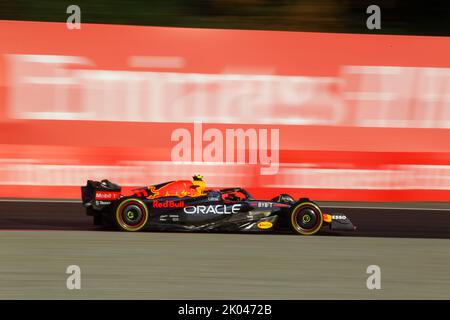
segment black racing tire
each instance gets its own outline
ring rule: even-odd
[[[142,230],[146,226],[148,219],[149,215],[148,208],[142,200],[135,198],[127,198],[122,201],[117,205],[115,209],[114,216],[115,223],[120,230],[125,231],[132,232],[136,232]]]
[[[303,235],[312,235],[316,233],[321,229],[323,222],[323,215],[321,210],[319,206],[313,202],[300,200],[292,206],[290,217],[290,224],[293,231],[298,234]]]

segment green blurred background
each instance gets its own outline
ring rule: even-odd
[[[450,35],[450,0],[407,1],[403,0],[374,0],[370,1],[360,0],[125,0],[117,1],[95,0],[60,0],[56,1],[46,0],[0,0],[0,20],[66,21],[67,17],[66,8],[73,3],[81,7],[81,21],[96,23],[189,27],[280,30],[328,32],[433,35]],[[370,30],[366,28],[366,8],[372,4],[380,5],[382,14],[382,30]]]

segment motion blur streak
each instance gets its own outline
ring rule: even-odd
[[[326,237],[299,237],[283,235],[248,235],[161,233],[123,233],[75,231],[51,232],[0,232],[0,299],[187,299],[267,299],[448,299],[450,288],[448,239],[426,239]],[[82,269],[82,289],[74,294],[63,285],[66,279],[63,272],[75,260]],[[368,276],[364,270],[375,261],[382,267],[382,290],[367,290],[365,284]],[[115,262],[105,265],[106,260]]]
[[[86,180],[107,178],[128,187],[203,174],[210,187],[244,186],[259,196],[273,195],[282,189],[297,197],[305,194],[317,200],[424,201],[449,201],[450,194],[450,38],[429,37],[196,29],[83,24],[82,30],[68,30],[63,23],[0,21],[0,197],[78,198],[80,185]],[[278,170],[261,175],[261,152],[255,152],[250,136],[243,144],[234,144],[236,154],[243,150],[249,159],[233,163],[210,161],[204,152],[194,161],[174,162],[170,155],[175,147],[170,135],[178,129],[193,129],[193,122],[203,122],[204,132],[211,128],[220,137],[229,129],[279,130]],[[209,151],[213,142],[203,135],[192,140],[193,147]],[[250,161],[251,156],[257,154],[259,161]]]

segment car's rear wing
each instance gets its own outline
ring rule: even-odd
[[[121,197],[121,187],[118,185],[113,183],[108,180],[103,180],[99,182],[92,180],[88,180],[86,186],[81,187],[82,198],[82,202],[85,207],[93,209],[98,210],[102,209],[105,205],[109,205],[113,201]]]

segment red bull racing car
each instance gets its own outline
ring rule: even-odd
[[[290,231],[302,235],[313,235],[323,228],[339,231],[351,231],[355,229],[351,221],[343,214],[329,214],[323,213],[320,207],[315,203],[306,198],[302,198],[297,201],[287,194],[281,194],[270,200],[255,200],[244,188],[206,189],[202,176],[197,175],[191,180],[177,180],[135,189],[133,194],[125,196],[121,194],[121,187],[107,180],[97,181],[88,180],[87,185],[82,187],[82,201],[88,215],[93,217],[94,224],[116,228],[120,230],[133,232],[145,230],[216,231],[245,232]]]

